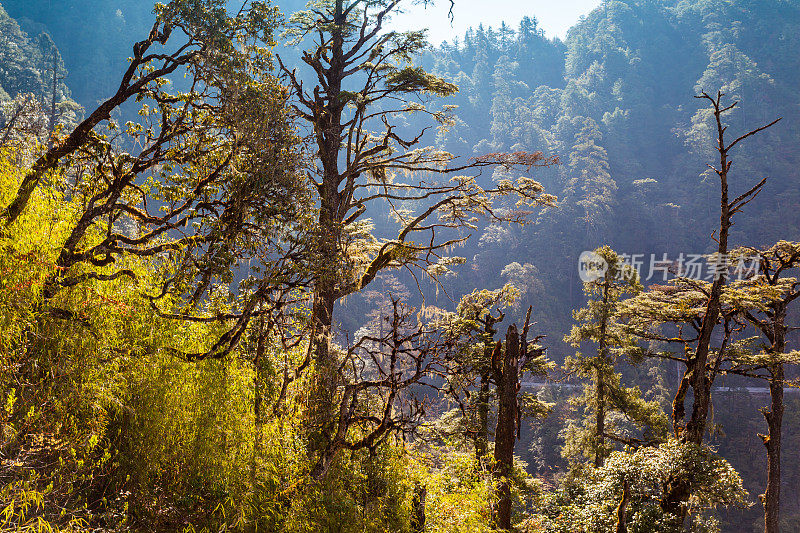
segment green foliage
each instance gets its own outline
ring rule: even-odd
[[[82,518],[72,518],[61,526],[44,518],[40,515],[48,492],[46,488],[44,493],[37,490],[33,482],[25,480],[12,482],[5,485],[0,491],[0,528],[5,531],[13,531],[19,533],[78,533],[86,530],[87,524]]]
[[[594,249],[594,254],[605,262],[606,268],[596,280],[584,282],[584,291],[588,298],[587,306],[572,313],[577,323],[563,340],[579,350],[588,343],[597,351],[592,356],[578,351],[575,356],[566,358],[565,367],[580,377],[589,380],[582,395],[571,400],[575,406],[581,406],[584,411],[583,421],[572,421],[564,430],[565,445],[561,453],[573,463],[582,457],[594,460],[597,465],[620,443],[635,445],[658,442],[666,437],[667,420],[657,400],[644,400],[638,387],[627,387],[622,384],[622,375],[616,371],[621,354],[639,354],[638,338],[632,335],[621,319],[620,305],[625,298],[637,295],[642,289],[638,273],[609,247]],[[639,363],[641,358],[633,357],[633,363]]]
[[[588,385],[572,402],[577,416],[553,390],[521,398],[521,416],[551,417],[534,428],[535,470],[548,475],[549,486],[532,479],[518,462],[513,481],[515,520],[520,531],[604,532],[612,530],[626,484],[631,498],[626,511],[628,532],[670,532],[672,519],[660,505],[666,483],[689,480],[692,531],[717,531],[714,509],[745,506],[744,484],[728,462],[708,450],[665,440],[664,392],[672,381],[664,366],[639,364],[644,351],[631,334],[654,340],[647,353],[672,358],[659,342],[671,341],[672,324],[689,323],[703,311],[709,284],[683,277],[645,293],[635,276],[618,279],[617,254],[607,246],[596,251],[612,266],[603,278],[584,287],[588,302],[569,319],[568,309],[583,306],[572,271],[578,252],[606,241],[625,251],[648,252],[650,247],[702,251],[713,218],[706,206],[706,182],[691,177],[714,131],[707,112],[686,104],[687,93],[721,87],[747,105],[729,116],[733,126],[778,113],[796,119],[798,10],[790,1],[756,8],[752,3],[609,1],[577,24],[565,42],[545,38],[535,19],[524,19],[518,28],[478,28],[453,44],[427,51],[423,32],[380,32],[352,72],[356,82],[330,98],[347,120],[361,116],[365,134],[333,145],[357,147],[367,154],[339,177],[358,176],[338,214],[337,235],[304,240],[323,210],[311,202],[320,189],[295,171],[302,165],[287,92],[270,73],[277,10],[258,1],[238,17],[227,17],[222,0],[177,0],[157,9],[163,31],[183,25],[209,46],[187,69],[204,87],[199,91],[160,78],[144,94],[140,118],[120,128],[135,146],[157,138],[161,119],[184,126],[149,170],[140,172],[109,205],[115,208],[94,218],[61,262],[65,243],[114,172],[132,173],[139,155],[122,151],[117,125],[96,133],[89,148],[45,176],[20,218],[0,239],[0,529],[27,531],[133,530],[164,531],[411,531],[412,501],[419,487],[426,487],[427,532],[490,531],[494,489],[490,461],[476,461],[467,437],[479,427],[478,406],[491,415],[491,399],[474,391],[489,370],[493,339],[487,321],[532,302],[538,331],[550,334],[551,352]],[[333,273],[336,294],[357,296],[381,270],[409,266],[467,293],[453,313],[423,308],[451,344],[432,382],[445,383],[446,401],[413,389],[400,393],[404,402],[418,401],[435,429],[420,439],[390,432],[370,449],[343,446],[324,481],[312,483],[306,414],[312,406],[308,340],[301,335],[311,314],[303,284]],[[77,3],[7,0],[31,35],[51,28],[84,104],[113,93],[130,48],[117,34],[146,35],[151,27],[149,2],[87,0]],[[0,207],[11,202],[42,132],[49,60],[66,73],[48,37],[31,38],[1,12],[5,40],[0,49],[5,123],[20,109],[25,118],[0,161]],[[737,162],[737,171],[774,174],[781,205],[795,203],[796,153],[777,151],[797,140],[795,126],[770,134]],[[726,316],[766,316],[797,287],[790,275],[771,282],[759,276],[726,285],[721,298]],[[478,164],[541,164],[524,153],[541,150],[563,154],[564,166],[543,170],[541,183],[501,168],[492,176],[410,179],[416,170],[440,171],[461,155]],[[800,360],[797,350],[774,354],[762,340],[744,337],[726,345],[721,371],[748,375]],[[795,211],[760,207],[737,221],[735,240],[784,238],[800,226]],[[288,318],[265,336],[260,359],[258,320],[218,319],[252,311],[269,323],[277,309],[264,295],[280,284],[296,285]],[[357,397],[356,418],[338,442],[356,444],[384,406],[392,416],[401,410],[372,392]],[[167,221],[149,249],[138,240],[154,229],[154,215],[180,207],[230,154],[230,169],[202,191],[183,222]],[[323,0],[291,18],[290,35],[308,41],[337,28],[318,21],[335,3]],[[371,14],[392,2],[346,3],[345,38],[358,39],[364,5]],[[573,467],[555,490],[557,436],[566,420],[564,452]],[[416,148],[421,117],[440,125],[435,147]],[[381,371],[384,351],[352,362],[365,365],[352,386]],[[559,209],[543,209],[531,227],[508,225],[529,218],[531,207],[555,205],[542,184],[560,196]],[[56,91],[65,124],[78,115],[61,80]],[[470,230],[484,235],[458,258],[445,256]],[[761,253],[772,258],[799,253],[795,242],[783,241]],[[432,186],[453,195],[423,218]],[[402,100],[396,112],[375,102],[385,90]],[[554,366],[540,356],[523,368],[541,375]],[[360,333],[383,332],[383,308]],[[328,45],[316,42],[305,59],[327,57]],[[739,466],[745,457],[722,440],[725,455]],[[130,215],[142,199],[155,209],[145,217]],[[357,331],[359,316],[342,317],[342,330]],[[342,246],[330,256],[314,256],[327,242]],[[600,469],[581,463],[599,453],[606,461]],[[600,410],[606,426],[601,440],[594,424]],[[53,280],[79,280],[49,292]],[[391,297],[405,280],[383,286]],[[426,108],[416,100],[446,97]],[[189,363],[185,355],[219,357]],[[789,512],[783,528],[791,531],[795,517]],[[322,267],[309,277],[309,260]]]
[[[455,442],[445,441],[434,448],[424,445],[413,448],[419,458],[413,471],[424,477],[422,481],[427,491],[426,511],[429,522],[428,530],[438,533],[487,533],[493,531],[491,516],[496,480],[492,475],[492,464],[488,462],[481,468],[477,468],[472,450],[462,450]],[[528,474],[524,463],[516,461],[511,481],[512,503],[516,522],[526,515],[528,510],[539,505],[545,491],[539,481]]]
[[[119,529],[132,522],[152,530],[203,529],[209,530],[311,531],[346,522],[356,531],[403,530],[408,514],[407,459],[400,446],[382,446],[378,458],[356,453],[336,466],[337,474],[325,487],[307,484],[309,466],[300,426],[298,396],[285,397],[280,410],[291,414],[257,422],[254,417],[254,386],[260,386],[264,405],[272,409],[278,398],[279,369],[300,364],[305,346],[287,353],[274,338],[262,367],[263,379],[257,384],[246,352],[255,349],[249,340],[229,358],[189,363],[175,353],[205,351],[223,327],[216,323],[179,321],[155,315],[145,295],[158,286],[169,263],[148,258],[127,258],[124,265],[137,275],[109,281],[94,280],[62,291],[47,303],[38,296],[54,266],[57,240],[65,237],[78,198],[66,198],[53,187],[40,187],[30,206],[3,241],[0,319],[4,325],[0,348],[2,360],[2,451],[12,458],[9,473],[32,469],[37,474],[28,481],[8,484],[2,493],[3,520],[22,531],[73,531],[91,523]],[[16,168],[4,159],[0,185],[0,199],[8,198],[21,177]],[[354,485],[365,488],[360,497],[352,492]]]
[[[393,91],[415,93],[425,93],[429,92],[437,96],[444,97],[457,93],[457,86],[429,73],[425,72],[422,68],[406,67],[389,74],[387,78],[387,87]]]
[[[686,529],[671,525],[672,517],[661,508],[662,487],[669,481],[682,478],[688,480],[692,487],[693,498],[689,504],[692,522],[689,530],[697,533],[721,531],[711,512],[719,506],[732,506],[747,507],[748,495],[739,476],[729,463],[709,450],[689,444],[682,444],[675,440],[669,440],[655,447],[642,447],[635,451],[618,451],[611,453],[605,465],[598,469],[588,466],[576,472],[552,495],[547,498],[537,514],[530,521],[529,531],[567,532],[576,531],[588,533],[613,531],[617,520],[616,510],[623,496],[623,483],[627,483],[630,493],[630,500],[626,511],[628,531],[632,533],[677,533]]]

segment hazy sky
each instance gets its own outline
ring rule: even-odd
[[[394,18],[392,23],[400,29],[418,29],[422,27],[429,28],[428,36],[430,41],[437,44],[444,40],[452,41],[453,36],[463,37],[465,30],[471,26],[476,27],[481,23],[485,26],[498,27],[502,21],[515,28],[523,16],[536,17],[548,37],[565,37],[568,29],[576,22],[581,15],[585,15],[602,2],[598,0],[457,0],[454,10],[454,19],[452,27],[447,15],[450,3],[446,0],[437,0],[435,6],[414,6],[405,13]]]

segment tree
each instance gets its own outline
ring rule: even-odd
[[[602,135],[596,123],[590,118],[579,118],[573,120],[580,129],[575,135],[574,142],[569,156],[568,167],[569,178],[563,194],[565,203],[575,219],[585,224],[586,241],[591,241],[613,218],[613,210],[616,204],[617,184],[611,176],[606,149],[598,144]]]
[[[546,496],[530,521],[546,532],[585,531],[633,531],[651,533],[670,533],[719,531],[718,524],[711,513],[718,507],[747,507],[747,493],[740,477],[729,463],[706,448],[691,444],[670,440],[655,446],[643,446],[634,451],[615,451],[610,454],[604,466],[593,471],[592,475],[575,481],[568,479],[560,489]],[[662,508],[663,486],[675,479],[684,479],[690,486],[694,497],[690,503],[692,522],[688,528],[675,524],[673,516]]]
[[[493,520],[499,529],[509,530],[511,517],[511,480],[514,469],[514,447],[521,433],[522,416],[545,416],[552,406],[531,396],[520,394],[521,378],[525,371],[538,376],[546,376],[552,365],[545,356],[545,350],[536,343],[544,336],[537,336],[531,343],[527,340],[532,308],[528,308],[521,336],[515,324],[508,327],[505,342],[495,340],[496,326],[506,315],[499,309],[513,302],[517,292],[513,286],[507,285],[501,289],[493,291],[477,290],[462,298],[455,313],[447,320],[448,334],[459,339],[456,348],[448,359],[447,382],[443,390],[449,399],[459,404],[465,434],[473,440],[476,464],[479,468],[484,465],[488,449],[489,418],[491,398],[497,396],[497,407],[494,446],[495,503],[492,510]]]
[[[491,291],[486,289],[476,290],[462,297],[458,305],[454,316],[450,318],[448,326],[450,335],[459,339],[459,346],[455,354],[450,358],[446,382],[441,390],[458,405],[465,436],[472,440],[477,465],[482,465],[488,452],[489,432],[489,417],[492,394],[492,356],[495,346],[496,325],[504,320],[505,314],[502,309],[512,304],[517,296],[517,289],[508,283],[503,288]]]
[[[215,0],[176,0],[158,9],[157,18],[147,39],[137,42],[133,48],[133,56],[115,94],[101,104],[66,137],[51,147],[37,159],[24,178],[13,201],[2,209],[2,221],[5,227],[10,225],[20,216],[33,191],[51,170],[56,168],[63,158],[96,141],[95,127],[109,119],[112,112],[130,98],[158,95],[159,87],[164,85],[166,76],[185,69],[196,75],[196,86],[204,81],[204,77],[212,74],[213,70],[204,71],[203,64],[212,67],[211,57],[217,52],[233,52],[233,38],[238,35],[243,36],[245,30],[256,30],[256,25],[261,24],[263,32],[267,21],[275,17],[275,12],[259,2],[245,12],[240,13],[233,25],[225,26],[231,20],[226,14],[222,2]],[[185,38],[182,42],[160,53],[154,49],[168,44],[175,28]],[[208,17],[197,17],[198,13],[207,12]],[[272,37],[264,35],[269,43]]]
[[[498,405],[494,447],[495,468],[493,473],[496,483],[496,503],[493,510],[494,523],[499,530],[511,531],[511,479],[514,468],[514,451],[515,445],[521,434],[521,420],[523,405],[519,396],[521,386],[520,379],[524,371],[530,371],[541,376],[546,375],[550,365],[544,355],[545,350],[538,346],[529,346],[527,338],[530,324],[531,308],[528,308],[521,335],[514,323],[508,327],[504,344],[498,340],[492,353],[491,360],[492,375],[497,389]],[[549,406],[540,401],[528,398],[528,408],[532,402],[538,414],[547,413]]]
[[[315,459],[314,478],[323,478],[344,441],[331,448],[335,435],[347,436],[348,431],[334,414],[344,408],[343,400],[359,403],[359,397],[343,397],[340,355],[332,344],[335,302],[366,287],[385,268],[406,268],[413,275],[421,271],[435,279],[460,260],[443,255],[447,249],[467,239],[457,231],[473,227],[479,216],[495,221],[523,221],[526,213],[518,207],[532,207],[553,201],[539,183],[527,177],[503,181],[491,187],[482,187],[475,177],[454,174],[497,164],[530,168],[555,162],[539,153],[491,154],[459,165],[451,154],[423,145],[428,127],[405,134],[400,124],[403,117],[415,114],[430,117],[443,128],[450,124],[447,111],[428,111],[421,102],[457,92],[455,85],[411,65],[412,57],[425,47],[424,33],[384,31],[385,22],[398,8],[400,0],[327,0],[311,4],[310,9],[293,15],[288,28],[296,43],[310,41],[311,47],[302,54],[302,61],[311,69],[315,82],[308,91],[301,75],[281,62],[281,67],[292,88],[295,111],[308,125],[316,158],[309,172],[317,203],[315,232],[311,348],[314,371],[311,397],[309,401],[310,450]],[[364,217],[370,206],[387,205],[398,224],[395,238],[377,239]],[[517,208],[499,210],[494,200],[513,197],[520,199]],[[438,176],[454,176],[446,181]]]
[[[606,458],[612,449],[605,439],[630,446],[651,445],[663,440],[666,435],[667,424],[658,401],[644,401],[638,389],[622,386],[622,377],[615,369],[618,357],[636,346],[636,339],[625,327],[620,318],[619,304],[626,297],[636,296],[642,289],[638,274],[632,266],[624,263],[621,257],[608,246],[595,249],[594,256],[604,262],[606,269],[595,273],[594,280],[584,282],[584,291],[589,299],[587,306],[573,313],[576,324],[563,340],[578,349],[585,343],[592,343],[596,348],[595,355],[585,355],[580,352],[567,360],[566,367],[589,381],[582,396],[575,401],[585,406],[592,416],[586,422],[583,430],[570,425],[565,451],[570,457],[580,452],[592,460],[595,467],[602,467]],[[614,427],[614,421],[609,419],[615,412],[643,431],[642,436],[625,435],[625,427]]]
[[[259,1],[231,16],[222,0],[176,0],[157,9],[157,18],[147,39],[134,44],[132,60],[116,94],[104,102],[63,139],[59,139],[29,168],[10,203],[3,208],[3,225],[7,230],[23,215],[33,192],[46,180],[52,180],[68,194],[84,199],[76,214],[41,296],[45,309],[62,290],[92,280],[111,281],[123,276],[136,277],[126,265],[126,257],[149,257],[164,261],[164,279],[160,291],[150,295],[153,308],[161,317],[231,325],[202,352],[183,355],[189,358],[223,357],[237,347],[250,320],[276,290],[279,294],[300,283],[297,268],[306,198],[296,174],[298,140],[286,108],[286,92],[271,74],[270,48],[278,11]],[[220,281],[231,281],[234,269],[242,270],[245,260],[261,271],[242,282],[242,300],[228,302],[228,310],[210,306],[207,297]],[[109,118],[111,111],[133,97],[143,102],[141,123],[128,123],[122,131]],[[189,92],[170,90],[167,75],[183,72],[191,83]],[[72,315],[56,305],[49,311],[70,320]]]
[[[765,178],[731,200],[729,190],[729,179],[732,162],[729,154],[740,142],[776,124],[780,119],[750,131],[729,142],[725,140],[726,127],[723,117],[736,106],[737,102],[727,105],[722,103],[723,94],[719,91],[715,97],[705,93],[697,97],[708,101],[717,137],[718,166],[708,165],[720,180],[720,211],[719,226],[716,232],[716,253],[711,256],[710,264],[714,281],[710,283],[687,278],[679,278],[673,281],[673,286],[656,286],[625,303],[625,313],[634,332],[644,339],[677,344],[682,348],[678,354],[664,353],[659,355],[685,364],[686,370],[674,400],[672,417],[674,436],[682,442],[703,445],[711,402],[711,387],[729,353],[734,353],[732,343],[736,331],[735,310],[729,308],[723,312],[722,293],[728,279],[728,239],[734,216],[760,192],[766,182]],[[675,478],[665,485],[664,510],[674,516],[677,523],[684,524],[691,488],[685,479]],[[654,331],[654,326],[672,323],[678,327],[676,335]],[[713,333],[721,323],[723,330],[719,347],[712,347]],[[692,408],[687,421],[685,403],[690,387],[693,393]]]
[[[18,153],[22,153],[23,148],[31,144],[31,139],[40,139],[45,136],[47,127],[42,109],[34,94],[26,93],[17,96],[10,102],[4,105],[3,114],[4,123],[2,139],[0,141],[0,147],[4,148],[13,146],[17,149]]]
[[[767,452],[767,485],[763,496],[765,533],[780,533],[781,444],[784,407],[784,388],[787,382],[784,365],[799,362],[800,356],[797,351],[787,352],[787,333],[790,329],[785,322],[789,307],[800,295],[800,284],[795,277],[788,275],[800,267],[800,243],[782,241],[767,249],[742,248],[735,250],[733,255],[743,261],[747,258],[756,259],[759,264],[759,273],[744,281],[734,284],[728,297],[750,325],[757,329],[763,341],[763,350],[734,361],[729,372],[768,381],[770,393],[770,407],[761,410],[768,427],[767,435],[760,435]]]
[[[60,53],[50,38],[44,33],[40,39],[43,43],[42,47],[50,50],[51,59],[49,71],[50,81],[49,107],[48,114],[48,132],[47,149],[52,148],[57,124],[61,113],[59,107],[60,102],[59,83],[68,77]]]

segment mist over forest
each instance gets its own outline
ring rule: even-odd
[[[487,532],[800,532],[800,311],[800,3],[788,0],[607,0],[574,24],[564,39],[549,37],[534,13],[497,27],[479,26],[436,46],[420,31],[393,31],[392,17],[411,0],[219,1],[0,0],[0,531]]]

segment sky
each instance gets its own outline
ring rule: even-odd
[[[452,25],[448,18],[449,0],[436,0],[435,5],[426,8],[420,5],[408,8],[406,13],[394,17],[392,25],[401,30],[429,28],[428,38],[431,43],[438,44],[445,40],[452,41],[454,35],[462,38],[468,26],[476,27],[480,24],[497,28],[503,20],[514,29],[524,16],[536,17],[547,36],[565,38],[568,30],[581,16],[587,14],[602,2],[598,0],[457,0],[454,9],[454,18]]]

